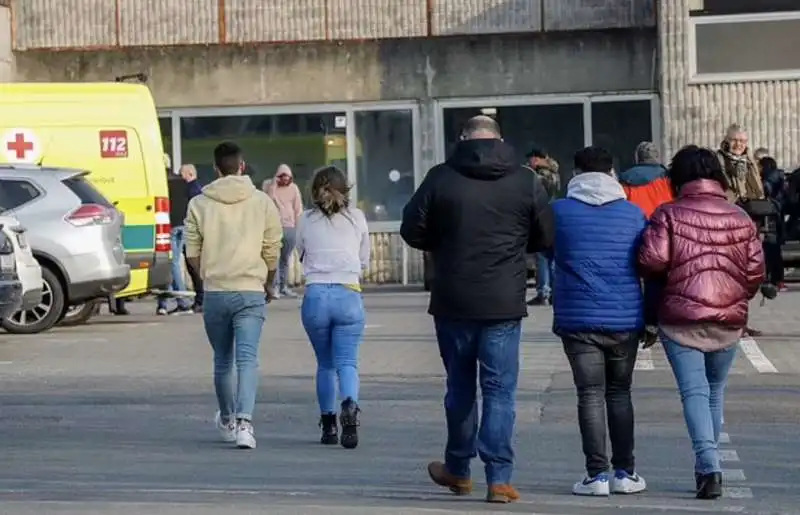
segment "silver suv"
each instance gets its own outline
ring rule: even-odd
[[[125,264],[121,235],[123,215],[85,179],[88,172],[74,169],[32,166],[0,165],[0,212],[8,211],[25,226],[29,245],[42,268],[43,290],[42,301],[37,310],[28,312],[25,317],[9,317],[0,322],[7,331],[15,333],[36,333],[51,327],[63,318],[70,306],[110,295],[124,289],[130,282],[130,267]]]

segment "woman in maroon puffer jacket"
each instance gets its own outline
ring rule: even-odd
[[[746,326],[749,302],[757,293],[766,275],[761,243],[754,224],[745,212],[727,200],[724,188],[725,178],[719,161],[712,150],[689,146],[680,150],[672,160],[669,176],[676,193],[676,200],[657,209],[644,233],[638,260],[645,276],[664,284],[657,312],[661,339],[681,393],[684,414],[695,455],[695,475],[698,499],[713,499],[721,496],[721,472],[718,445],[722,423],[723,399],[728,373],[733,363],[737,344]]]

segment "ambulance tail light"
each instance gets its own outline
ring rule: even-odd
[[[66,221],[77,227],[82,227],[96,225],[107,225],[112,223],[116,214],[114,210],[105,206],[97,204],[84,204],[79,207],[68,214],[65,218]]]
[[[168,197],[155,197],[155,217],[156,221],[155,252],[170,252],[171,248],[171,239],[170,234],[171,230],[170,219],[170,203]]]

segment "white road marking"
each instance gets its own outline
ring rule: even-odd
[[[723,497],[733,499],[753,499],[753,494],[751,488],[743,487],[723,487]]]
[[[748,337],[746,338],[742,338],[739,342],[739,346],[753,366],[759,373],[778,373],[777,369],[771,361],[765,355],[754,339]]]
[[[383,327],[382,325],[378,324],[367,324],[366,326],[365,324],[365,329],[374,329]]]
[[[11,361],[0,361],[0,365],[10,365],[14,363]]]
[[[727,444],[731,443],[730,435],[729,434],[725,432],[721,432],[719,438],[719,443],[723,444]]]
[[[652,353],[650,349],[644,349],[639,351],[635,365],[635,370],[654,370],[655,368],[654,362],[652,358]]]
[[[723,476],[726,481],[736,481],[734,482],[742,481],[746,481],[746,477],[743,470],[739,469],[727,469],[723,471]]]
[[[724,462],[736,462],[740,461],[739,456],[736,450],[726,449],[723,450],[719,450],[720,460]]]

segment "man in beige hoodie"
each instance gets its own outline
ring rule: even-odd
[[[255,188],[250,178],[242,175],[244,164],[240,148],[236,144],[225,142],[214,149],[215,168],[219,177],[189,202],[185,224],[187,260],[200,274],[205,286],[203,318],[206,332],[214,353],[214,384],[219,406],[215,422],[223,440],[236,443],[239,448],[256,448],[252,422],[258,379],[258,351],[265,315],[265,284],[270,296],[281,247],[282,229],[279,213],[273,201],[263,192]],[[233,384],[233,365],[237,369],[237,385]]]

